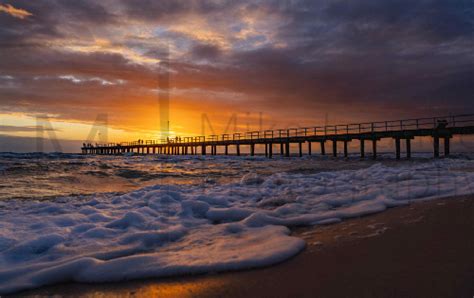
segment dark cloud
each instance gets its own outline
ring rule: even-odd
[[[203,14],[208,15],[214,13],[221,13],[231,8],[239,5],[237,1],[227,0],[216,1],[214,0],[163,0],[159,1],[149,0],[143,0],[129,1],[123,0],[119,2],[125,9],[125,14],[129,17],[141,20],[156,21],[178,17],[193,13],[196,14]]]
[[[79,38],[89,39],[93,38],[92,30],[96,29],[98,26],[118,24],[119,19],[116,15],[110,12],[96,1],[89,0],[73,1],[60,1],[52,0],[36,1],[14,0],[9,2],[14,6],[27,11],[33,15],[23,19],[13,18],[5,14],[0,14],[0,47],[3,49],[11,48],[16,51],[27,51],[31,48],[33,52],[36,48],[47,46],[55,40],[74,37]]]
[[[195,57],[199,59],[212,59],[210,60],[217,58],[221,53],[221,51],[219,47],[215,45],[209,44],[196,44],[192,47],[191,51],[194,58]]]
[[[412,29],[417,30],[422,34],[427,34],[423,37],[437,37],[436,40],[445,39],[453,39],[458,37],[467,35],[472,37],[473,31],[473,18],[474,14],[472,1],[427,0],[421,1],[398,0],[378,1],[373,1],[366,0],[354,2],[334,1],[329,5],[325,11],[328,18],[344,22],[363,23],[373,23],[378,24],[381,28],[389,26],[394,26],[400,29]]]
[[[183,90],[192,89],[243,94],[244,100],[228,102],[229,108],[264,110],[270,107],[284,116],[295,114],[311,118],[316,110],[341,111],[351,117],[351,113],[366,113],[367,117],[384,111],[392,113],[394,118],[407,115],[428,115],[471,111],[474,91],[474,22],[474,6],[473,1],[409,0],[313,1],[253,1],[244,3],[235,1],[118,1],[11,1],[13,6],[30,11],[33,15],[24,20],[0,14],[0,101],[2,112],[19,111],[33,113],[54,112],[65,118],[92,121],[96,114],[106,109],[112,113],[123,113],[122,106],[139,105],[152,105],[157,96],[150,91],[158,86],[158,70],[155,65],[139,64],[122,52],[75,52],[51,45],[53,41],[72,39],[94,42],[96,31],[119,26],[131,36],[123,41],[111,41],[113,47],[141,50],[144,57],[161,59],[164,55],[161,38],[172,40],[172,48],[185,54],[178,60],[172,60],[172,87]],[[260,35],[250,37],[237,47],[222,48],[211,41],[199,40],[184,33],[167,31],[167,26],[183,24],[191,16],[198,16],[209,22],[217,20],[238,23],[238,15],[249,15],[262,10],[262,17],[271,16],[279,20],[269,24],[272,35],[268,42]],[[156,39],[145,39],[128,26],[130,22],[159,27],[160,33]],[[235,41],[242,24],[236,24],[227,35],[228,40]],[[61,79],[65,74],[85,78],[81,83]],[[101,84],[99,79],[115,82],[122,80],[123,84]],[[196,107],[203,98],[174,99],[184,101],[196,101]],[[207,104],[221,105],[225,98]],[[1,75],[15,77],[7,82]]]

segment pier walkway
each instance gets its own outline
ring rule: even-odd
[[[463,135],[474,134],[474,114],[462,115],[377,122],[311,127],[258,131],[218,135],[187,137],[176,137],[167,139],[103,144],[84,144],[82,148],[82,154],[115,155],[130,153],[145,154],[178,155],[204,155],[208,154],[216,155],[219,147],[224,155],[229,155],[229,147],[234,146],[234,154],[240,156],[242,147],[247,145],[251,156],[255,155],[255,145],[265,146],[265,156],[271,158],[275,152],[288,158],[291,154],[290,149],[290,144],[298,144],[297,156],[303,156],[303,145],[307,146],[307,155],[313,154],[313,144],[318,145],[320,154],[325,155],[327,151],[326,144],[330,143],[330,152],[334,157],[338,156],[338,143],[343,143],[343,156],[348,157],[348,143],[354,141],[359,142],[360,154],[362,158],[366,155],[366,142],[371,146],[371,157],[375,159],[377,155],[377,141],[389,138],[394,140],[396,156],[397,160],[401,158],[401,150],[403,141],[407,158],[411,158],[411,141],[416,137],[431,137],[433,141],[433,157],[440,157],[440,141],[444,147],[443,154],[448,157],[450,150],[450,139],[456,135]]]

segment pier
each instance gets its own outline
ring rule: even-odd
[[[376,122],[282,129],[218,135],[187,137],[176,137],[167,139],[103,144],[84,144],[82,148],[82,154],[109,155],[120,155],[129,153],[142,154],[177,155],[216,155],[219,147],[224,155],[229,155],[229,148],[235,148],[234,155],[241,156],[242,146],[248,146],[251,157],[255,155],[255,149],[257,145],[264,146],[266,157],[271,158],[275,153],[287,157],[291,156],[290,144],[297,144],[297,156],[303,157],[303,146],[307,146],[307,154],[312,155],[318,151],[322,156],[328,153],[335,157],[338,157],[338,144],[343,143],[343,156],[348,157],[348,142],[358,142],[361,158],[368,156],[365,148],[370,147],[370,158],[377,159],[377,143],[383,139],[393,139],[395,144],[394,152],[397,159],[401,159],[402,146],[405,146],[406,158],[411,158],[411,143],[415,137],[431,137],[433,142],[433,156],[436,158],[440,157],[440,146],[443,146],[443,156],[450,156],[450,140],[453,136],[474,134],[474,114],[461,115]]]

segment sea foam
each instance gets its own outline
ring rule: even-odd
[[[305,247],[305,241],[290,235],[289,227],[334,223],[349,218],[380,212],[390,207],[407,204],[414,201],[474,193],[474,161],[446,159],[420,163],[406,163],[389,166],[378,163],[366,169],[323,172],[311,174],[281,173],[265,176],[247,174],[237,183],[202,185],[156,185],[121,195],[98,195],[79,198],[63,198],[49,201],[11,200],[0,202],[0,295],[61,282],[103,282],[233,270],[270,265],[294,256]]]

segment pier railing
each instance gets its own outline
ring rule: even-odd
[[[461,115],[397,120],[371,122],[321,126],[307,127],[299,127],[283,129],[242,132],[238,132],[231,134],[200,136],[190,136],[184,137],[178,136],[170,138],[155,140],[141,140],[132,142],[128,142],[101,144],[89,145],[95,147],[143,146],[171,144],[182,144],[227,141],[250,141],[279,139],[301,137],[335,136],[356,134],[386,132],[404,131],[430,129],[434,129],[448,127],[459,127],[474,126],[474,114],[465,114]]]

